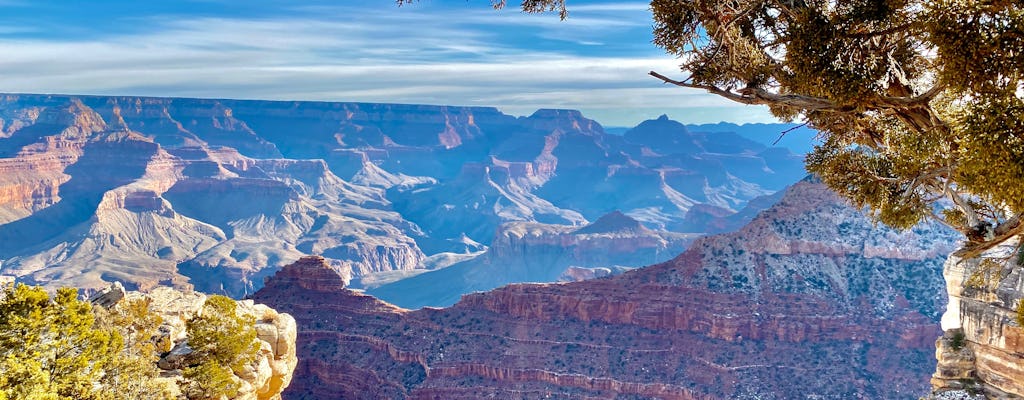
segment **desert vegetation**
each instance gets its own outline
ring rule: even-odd
[[[236,395],[239,385],[232,374],[254,358],[258,348],[253,319],[236,315],[234,301],[224,296],[211,296],[204,305],[202,314],[188,320],[187,327],[193,352],[187,359],[183,380],[161,379],[157,363],[162,352],[170,348],[169,338],[161,335],[158,329],[162,320],[144,299],[123,301],[107,309],[82,300],[75,288],[62,288],[52,294],[40,287],[17,284],[4,287],[0,293],[0,399],[50,400],[69,399],[172,399],[172,390],[177,389],[191,399],[216,399]]]

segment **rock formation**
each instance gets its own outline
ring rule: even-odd
[[[467,293],[489,290],[512,283],[529,282],[552,282],[561,280],[569,268],[574,268],[578,277],[585,273],[582,269],[597,268],[608,272],[591,271],[596,276],[665,261],[682,252],[695,238],[696,234],[683,234],[645,228],[640,222],[615,210],[584,227],[542,224],[533,222],[510,222],[501,226],[487,251],[478,256],[435,271],[428,272],[378,287],[368,288],[367,293],[399,306],[414,309],[426,306],[439,307],[452,305]]]
[[[296,357],[296,338],[297,332],[295,320],[288,314],[280,313],[263,304],[256,304],[251,300],[238,301],[238,314],[255,317],[255,328],[261,345],[257,359],[235,378],[241,385],[240,393],[234,400],[280,400],[282,391],[289,386],[298,361]],[[158,350],[164,352],[157,366],[162,370],[161,377],[173,391],[177,391],[176,379],[180,379],[181,371],[192,351],[188,344],[186,321],[201,311],[207,295],[197,292],[185,292],[166,287],[158,287],[147,293],[127,292],[117,283],[91,296],[90,300],[95,305],[109,308],[122,299],[147,299],[150,303],[150,309],[161,316],[163,322],[159,329],[162,335],[158,342]]]
[[[936,357],[939,363],[931,380],[936,393],[970,391],[983,393],[988,398],[1000,399],[1024,397],[1024,329],[1021,325],[1020,303],[1024,297],[1024,280],[1018,243],[1014,240],[977,258],[964,260],[953,256],[946,262],[944,270],[949,296],[949,306],[941,321],[945,334],[936,341]]]
[[[528,117],[512,117],[492,108],[374,104],[38,95],[0,95],[0,274],[28,283],[100,288],[116,280],[133,290],[165,285],[243,296],[254,291],[278,268],[308,254],[322,255],[348,278],[423,269],[427,256],[475,251],[473,244],[490,245],[500,225],[513,222],[582,226],[616,209],[655,230],[686,230],[685,215],[693,205],[709,204],[731,214],[752,198],[772,192],[803,175],[800,157],[728,134],[691,133],[668,120],[656,121],[632,130],[628,137],[606,135],[600,125],[571,110],[541,110]],[[668,148],[648,140],[660,132],[670,132],[679,142]]]
[[[939,270],[943,257],[954,245],[955,233],[924,224],[902,234],[874,224],[818,183],[802,182],[789,189],[783,199],[738,232],[697,240],[686,252],[669,261],[606,278],[563,284],[518,284],[466,296],[451,308],[408,311],[348,289],[322,258],[305,258],[278,271],[253,298],[297,317],[301,360],[287,398],[388,398],[392,399],[567,398],[759,399],[840,398],[916,399],[927,391],[927,377],[933,372],[934,339],[945,300]]]

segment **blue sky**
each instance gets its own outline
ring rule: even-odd
[[[493,11],[486,0],[425,0],[398,8],[391,0],[327,1],[246,0],[134,1],[97,0],[85,2],[69,1],[0,0],[0,92],[96,94],[295,100],[356,101],[495,106],[510,114],[525,115],[539,108],[574,108],[608,126],[630,126],[663,113],[686,123],[773,121],[765,108],[738,105],[701,92],[666,86],[646,74],[651,70],[682,76],[674,59],[651,44],[651,19],[647,2],[619,1],[569,1],[570,19],[561,22],[556,15],[527,15],[514,8]]]

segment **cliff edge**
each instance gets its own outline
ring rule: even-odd
[[[1024,331],[1018,319],[1021,300],[1024,296],[1024,273],[1022,269],[1019,241],[1013,240],[977,258],[963,260],[952,255],[943,267],[949,295],[949,305],[942,319],[943,336],[936,341],[937,370],[931,379],[935,395],[980,395],[992,399],[1012,399],[1024,397]]]
[[[264,304],[256,304],[251,300],[237,301],[237,314],[255,317],[255,327],[260,343],[260,348],[257,358],[240,373],[236,373],[234,379],[242,385],[238,395],[231,400],[280,400],[282,392],[289,386],[297,363],[296,348],[297,325],[294,318],[290,314],[280,313]],[[157,349],[162,355],[157,365],[161,371],[160,378],[173,393],[178,389],[177,381],[182,377],[182,370],[192,352],[188,345],[189,338],[186,329],[186,322],[202,310],[208,295],[192,291],[181,291],[168,287],[158,287],[147,293],[134,291],[126,292],[118,282],[110,287],[93,295],[89,300],[95,305],[109,308],[124,300],[144,299],[149,302],[150,309],[163,319],[159,329],[160,335],[157,339]]]

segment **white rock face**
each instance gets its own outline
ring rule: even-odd
[[[1024,330],[1017,321],[1017,307],[1024,297],[1024,274],[1015,254],[1017,243],[1014,239],[984,253],[982,257],[964,260],[951,256],[944,265],[944,272],[949,298],[948,307],[942,318],[942,327],[948,336],[956,332],[961,332],[965,349],[971,353],[970,357],[960,357],[943,351],[943,339],[939,339],[937,355],[939,366],[933,378],[933,389],[939,392],[950,389],[958,389],[960,375],[976,380],[989,399],[1018,398],[1024,394]]]
[[[968,270],[958,257],[951,256],[944,264],[943,275],[947,284],[946,288],[948,295],[947,309],[941,319],[941,327],[944,331],[963,328],[960,316],[960,297],[963,287],[963,282],[968,276]]]
[[[945,279],[949,298],[947,309],[942,317],[941,324],[943,330],[958,329],[963,327],[961,304],[966,281],[978,270],[980,258],[965,260],[955,256],[950,256],[944,264],[943,274]],[[984,257],[995,259],[1010,259],[1018,243],[1014,240],[1003,244],[985,253]],[[997,298],[993,297],[995,293],[982,294],[983,300],[988,301],[998,302]],[[1001,279],[1000,285],[1004,287],[1007,282],[1017,282],[1008,276]],[[1006,288],[1012,291],[1016,288]]]
[[[249,381],[254,383],[254,393],[258,399],[279,399],[282,391],[287,387],[291,380],[293,371],[297,364],[296,345],[297,328],[294,318],[288,314],[280,313],[264,304],[256,304],[251,300],[239,301],[239,313],[256,317],[256,327],[258,337],[261,342],[260,356],[253,368],[255,377]]]

